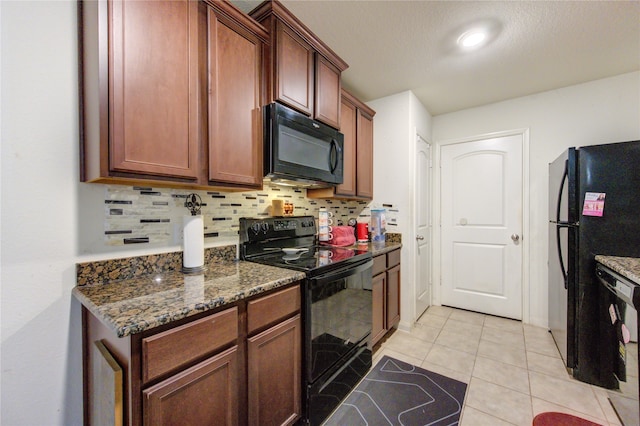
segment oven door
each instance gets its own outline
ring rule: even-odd
[[[368,342],[372,329],[372,296],[371,285],[373,261],[369,259],[363,262],[343,268],[320,276],[309,278],[306,289],[305,300],[306,319],[305,324],[305,378],[307,383],[313,383],[325,373],[339,368],[359,347]]]

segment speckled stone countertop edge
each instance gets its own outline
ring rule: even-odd
[[[246,262],[234,262],[242,267],[255,271],[255,283],[228,285],[229,277],[208,280],[201,291],[214,293],[213,297],[201,297],[197,303],[184,303],[183,295],[186,291],[186,284],[173,286],[158,292],[163,300],[145,300],[146,306],[138,307],[134,298],[128,299],[124,297],[111,303],[99,304],[87,294],[94,290],[104,299],[104,293],[111,287],[114,294],[119,293],[119,289],[136,284],[126,281],[119,281],[109,285],[77,286],[71,292],[83,306],[119,337],[124,337],[135,334],[188,317],[224,306],[304,279],[306,274],[297,271]],[[137,299],[149,299],[157,295],[142,294]],[[185,275],[177,272],[171,274],[175,279]],[[235,278],[230,279],[235,282]]]
[[[239,261],[219,260],[210,264],[211,271],[232,266],[240,267],[244,270],[250,270],[251,274],[245,274],[240,281],[250,281],[249,285],[229,284],[229,277],[207,278],[207,288],[214,294],[195,303],[180,303],[184,286],[185,275],[178,271],[169,271],[163,272],[153,271],[148,274],[108,283],[103,282],[76,286],[71,293],[94,315],[119,337],[123,337],[135,334],[191,316],[228,305],[248,297],[304,279],[304,273],[286,269]],[[401,248],[402,244],[398,242],[366,242],[366,249],[376,256]],[[151,311],[150,304],[159,308],[149,313],[129,315],[126,310],[133,312],[140,310],[135,300],[158,296],[166,295],[166,300],[144,301],[147,305],[143,308]],[[171,284],[162,291],[156,289],[153,281],[158,277]],[[150,292],[138,291],[137,287],[143,287]],[[349,248],[363,249],[362,245],[355,245]],[[228,281],[219,285],[217,280]],[[273,279],[269,277],[275,273],[277,277]]]
[[[595,255],[595,260],[610,268],[616,272],[637,284],[640,285],[640,258]]]
[[[370,251],[373,257],[390,252],[397,249],[402,248],[402,242],[395,242],[385,241],[383,242],[375,242],[357,243],[353,245],[344,247],[350,249],[361,250],[359,251],[365,250]]]
[[[373,242],[369,243],[369,249],[374,257],[378,255],[387,253],[397,249],[402,248],[402,243],[398,242],[391,242],[387,241],[385,242],[377,243]]]

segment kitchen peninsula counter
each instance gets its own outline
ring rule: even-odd
[[[344,247],[347,248],[361,251],[365,250],[371,253],[373,257],[390,252],[394,250],[402,248],[402,243],[397,241],[386,241],[382,242],[376,242],[358,243]]]
[[[78,264],[78,284],[73,290],[73,294],[87,309],[119,337],[135,334],[194,315],[225,306],[246,298],[304,279],[305,273],[249,262],[234,260],[235,250],[228,252],[209,249],[216,253],[207,257],[205,273],[197,275],[187,275],[180,271],[181,258],[175,253],[82,264]],[[402,247],[402,243],[386,241],[354,245],[349,248],[361,249],[365,248],[375,256],[387,253]]]
[[[596,255],[595,260],[608,267],[619,274],[640,285],[640,258],[610,256],[600,255]]]
[[[245,298],[304,279],[304,273],[242,261],[219,260],[208,264],[207,271],[199,275],[186,275],[179,271],[166,271],[110,282],[76,286],[73,290],[74,296],[95,316],[116,333],[119,338],[138,333],[194,315],[227,305]]]
[[[378,255],[387,253],[402,247],[402,243],[398,242],[393,242],[388,241],[384,242],[371,242],[367,243],[367,249],[371,252],[374,257]],[[361,246],[357,245],[354,247],[358,248]]]

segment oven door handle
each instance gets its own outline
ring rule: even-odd
[[[372,268],[374,263],[373,260],[370,260],[365,263],[357,266],[352,266],[346,267],[337,271],[333,271],[319,276],[310,278],[310,281],[315,284],[342,279],[362,272],[370,268]]]

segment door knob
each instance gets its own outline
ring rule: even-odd
[[[424,236],[420,235],[419,234],[416,238],[416,240],[424,240]]]
[[[514,242],[518,242],[520,238],[521,237],[517,234],[513,234],[512,233],[511,238]]]

